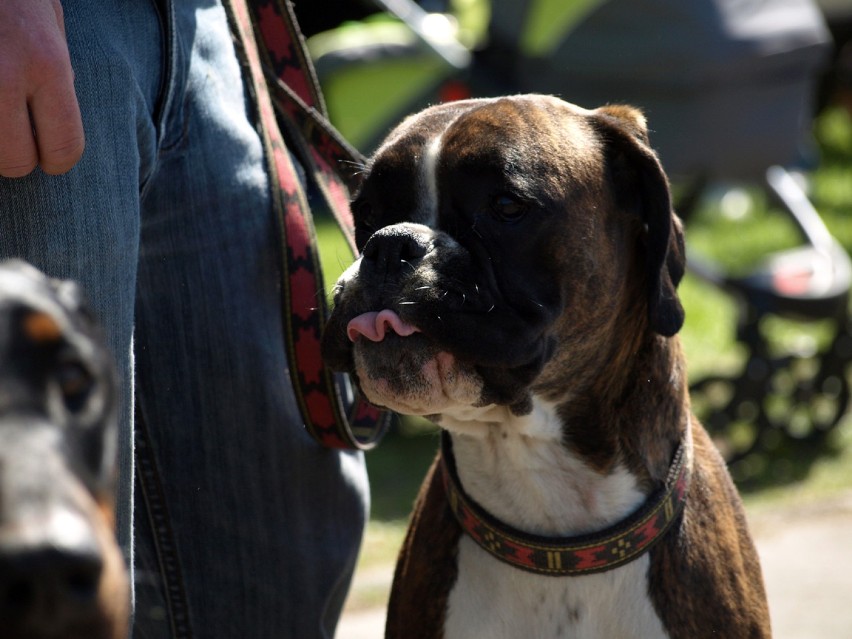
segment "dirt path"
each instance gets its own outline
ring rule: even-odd
[[[814,504],[783,507],[769,510],[749,511],[749,517],[761,559],[768,592],[775,639],[852,639],[852,491]],[[337,632],[337,639],[380,639],[383,633],[384,613],[382,607],[345,613]],[[392,568],[389,564],[385,579],[390,582]],[[377,578],[373,569],[371,579]]]
[[[754,514],[751,519],[765,578],[775,639],[852,639],[852,492],[842,496],[808,506]]]

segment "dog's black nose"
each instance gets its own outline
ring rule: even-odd
[[[380,273],[395,273],[404,265],[411,266],[425,256],[429,248],[429,238],[416,229],[408,225],[396,225],[381,229],[372,235],[367,242],[363,251],[363,259]]]
[[[72,544],[48,540],[30,544],[15,544],[10,547],[0,549],[0,619],[6,628],[31,629],[35,632],[59,625],[81,614],[88,614],[97,602],[101,574],[103,570],[103,558],[94,537],[77,537]]]

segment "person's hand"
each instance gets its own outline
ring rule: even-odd
[[[38,164],[47,174],[59,174],[70,170],[83,154],[84,133],[74,86],[74,79],[65,35],[63,14],[59,0],[0,0],[0,176],[19,177],[29,174]]]

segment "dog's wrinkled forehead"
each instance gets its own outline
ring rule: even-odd
[[[589,155],[593,155],[597,142],[588,124],[589,112],[573,105],[545,96],[517,96],[484,102],[471,108],[448,125],[442,136],[442,155],[467,163],[492,164],[504,169],[507,165],[516,165],[518,170],[532,169],[544,162],[555,168],[566,162],[587,161]]]
[[[518,96],[513,98],[470,100],[437,106],[407,118],[389,137],[374,155],[362,194],[393,203],[396,211],[383,211],[382,219],[387,223],[410,221],[433,226],[438,201],[448,186],[447,181],[460,176],[481,177],[531,197],[564,188],[567,184],[584,182],[590,173],[600,172],[600,143],[589,123],[589,111],[547,96],[525,97]]]

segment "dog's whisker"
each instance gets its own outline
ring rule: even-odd
[[[338,161],[341,165],[345,165],[359,169],[363,171],[368,168],[366,164],[362,162],[359,162],[351,160],[342,159]]]
[[[347,256],[338,251],[335,255],[337,262],[339,268],[344,269],[352,262],[351,254]]]

